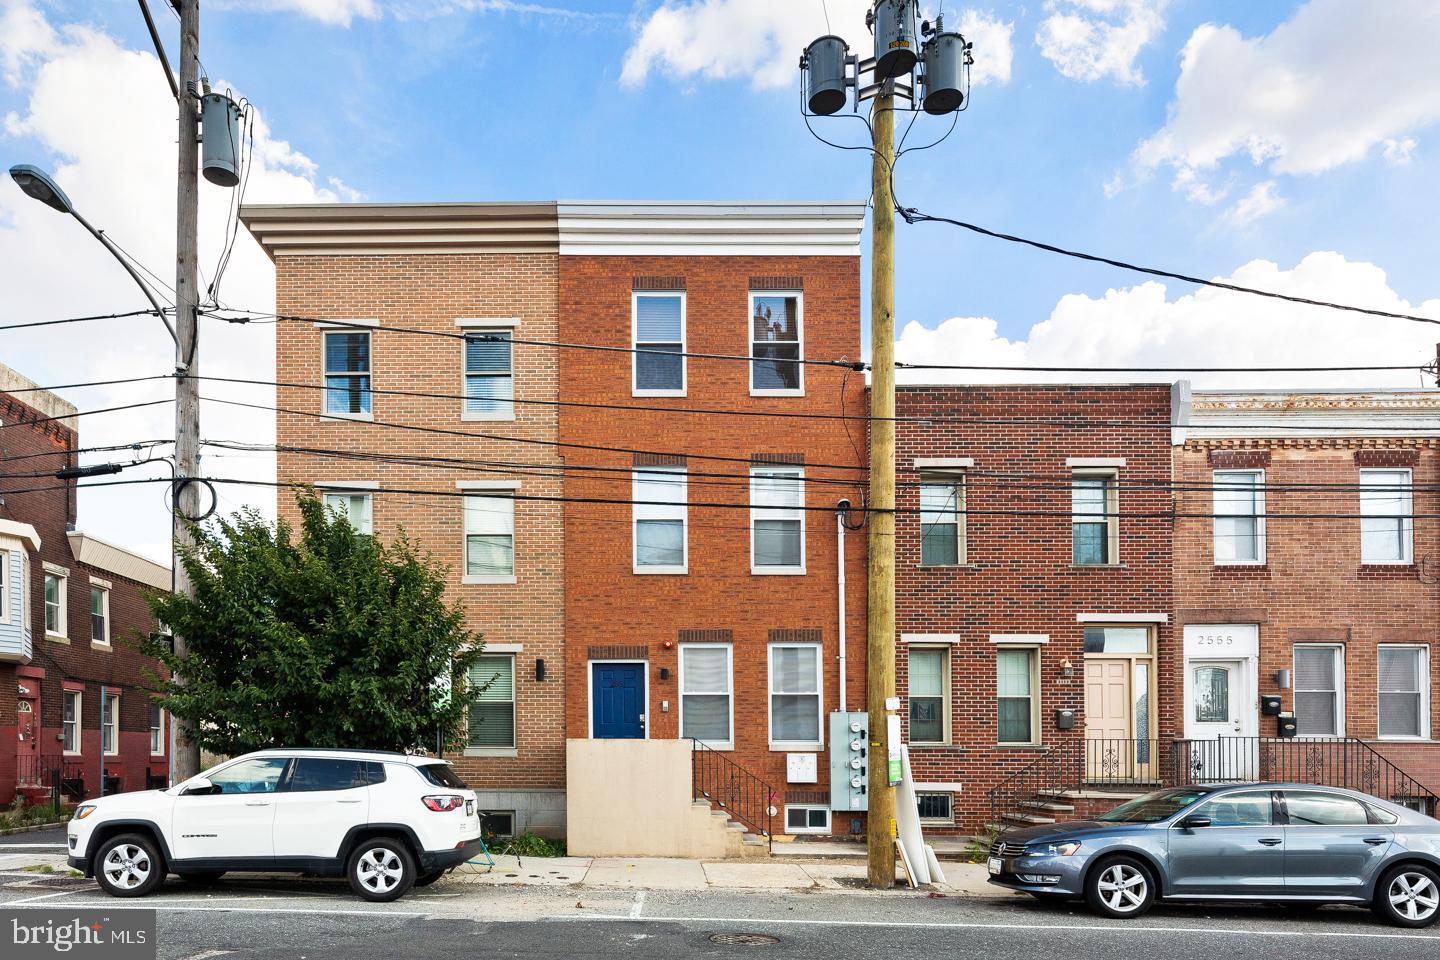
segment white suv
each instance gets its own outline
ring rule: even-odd
[[[394,901],[414,886],[427,886],[480,851],[481,828],[474,795],[444,761],[389,752],[303,748],[266,750],[235,758],[169,790],[126,793],[91,800],[78,807],[68,826],[69,865],[95,878],[101,889],[114,896],[141,897],[155,890],[169,872],[193,882],[212,882],[228,871],[289,872],[346,877],[355,894],[370,901]]]

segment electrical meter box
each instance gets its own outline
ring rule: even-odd
[[[834,712],[829,715],[830,803],[832,811],[866,811],[868,807],[868,774],[870,743],[867,712]]]

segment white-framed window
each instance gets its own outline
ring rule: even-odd
[[[480,420],[514,420],[513,332],[507,329],[466,329],[464,344],[464,400],[461,419]]]
[[[802,395],[804,391],[803,348],[803,295],[799,292],[752,291],[749,296],[751,364],[750,393],[755,396]]]
[[[1413,509],[1412,472],[1408,469],[1361,469],[1360,474],[1361,552],[1363,564],[1407,564],[1412,562]]]
[[[119,753],[119,732],[120,698],[118,694],[114,694],[107,691],[103,698],[101,723],[102,741],[102,750],[105,755],[114,755]]]
[[[920,820],[925,823],[940,824],[949,824],[954,822],[953,807],[954,794],[949,792],[916,790],[917,808]]]
[[[44,621],[46,635],[63,638],[67,636],[68,577],[57,572],[45,571],[43,585]]]
[[[326,492],[323,496],[323,503],[326,508],[346,519],[358,534],[373,535],[373,496],[368,493],[344,492]]]
[[[1298,736],[1338,737],[1344,735],[1344,647],[1339,644],[1303,643],[1294,645],[1292,683]]]
[[[162,707],[157,703],[151,702],[149,711],[150,752],[152,756],[163,755],[166,751],[165,722],[165,713]]]
[[[920,480],[921,566],[951,566],[966,563],[966,533],[964,521],[964,475],[957,473],[923,473]]]
[[[818,749],[823,745],[822,726],[821,647],[817,644],[772,644],[769,649],[770,664],[769,675],[769,737],[771,749]]]
[[[108,587],[92,581],[90,591],[90,603],[91,637],[92,643],[107,646],[111,644],[110,619],[110,591]]]
[[[82,749],[80,733],[82,728],[82,691],[65,689],[62,695],[62,747],[63,753],[72,755],[81,753]]]
[[[804,523],[804,470],[796,466],[766,465],[751,467],[751,562],[752,574],[803,574],[805,570]]]
[[[680,734],[682,738],[694,738],[713,749],[733,749],[733,672],[732,647],[728,644],[681,644],[679,651],[680,712]]]
[[[830,810],[827,806],[791,805],[784,806],[785,826],[784,833],[792,835],[815,834],[829,834],[831,830]]]
[[[688,569],[688,491],[687,473],[684,468],[651,467],[632,471],[632,520],[633,569],[635,573],[686,573]]]
[[[632,393],[636,396],[685,396],[687,389],[686,339],[686,296],[684,292],[634,292],[632,296],[632,340],[635,350],[632,363]]]
[[[1380,645],[1377,650],[1378,694],[1378,734],[1383,739],[1423,739],[1429,737],[1429,647],[1422,645]]]
[[[912,646],[907,651],[909,718],[909,742],[916,744],[934,744],[948,742],[948,707],[949,647]]]
[[[469,682],[474,690],[484,687],[470,708],[467,736],[468,749],[480,751],[514,751],[517,745],[515,707],[515,656],[511,654],[481,656],[470,669]]]
[[[368,330],[323,330],[323,348],[325,391],[324,411],[327,415],[343,417],[368,417],[372,415],[371,370],[371,334]]]
[[[996,654],[997,696],[997,742],[1001,744],[1034,744],[1039,742],[1038,672],[1039,651],[1036,647],[1013,646],[1000,646]]]
[[[469,493],[464,498],[465,567],[464,583],[514,583],[515,573],[515,537],[514,496],[510,490],[495,490],[482,493]]]
[[[1263,564],[1266,560],[1264,470],[1219,470],[1213,472],[1213,512],[1214,560],[1217,565]]]
[[[1075,471],[1072,475],[1072,562],[1078,566],[1092,566],[1113,565],[1118,563],[1118,478],[1114,471]]]

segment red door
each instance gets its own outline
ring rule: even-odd
[[[38,681],[26,678],[20,685],[21,693],[17,703],[17,724],[18,732],[17,755],[17,781],[24,783],[40,783],[40,706]]]

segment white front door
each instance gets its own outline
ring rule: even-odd
[[[1191,742],[1191,768],[1195,780],[1248,780],[1255,776],[1258,744],[1255,740],[1257,719],[1251,695],[1250,660],[1189,660],[1186,665],[1187,673],[1186,736]]]

